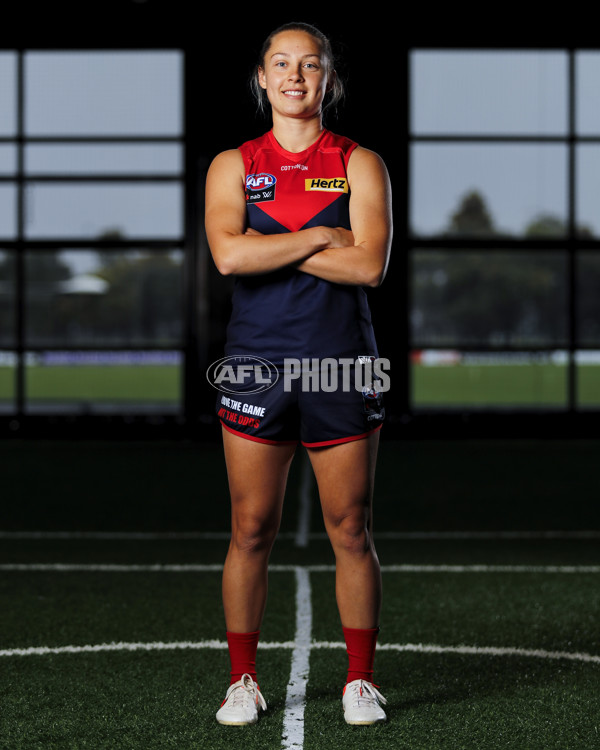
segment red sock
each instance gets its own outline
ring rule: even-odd
[[[226,631],[231,667],[231,684],[240,680],[244,674],[249,674],[256,682],[256,657],[259,638],[259,631],[248,633],[234,633]]]
[[[373,672],[376,644],[379,631],[379,628],[367,629],[354,629],[343,627],[343,631],[348,655],[348,666],[347,683],[351,682],[358,679],[362,679],[369,682],[373,683]]]

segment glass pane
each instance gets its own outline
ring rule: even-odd
[[[181,405],[182,357],[180,352],[61,352],[28,353],[26,368],[27,411],[31,413],[63,413],[67,412],[124,414],[131,413],[174,413],[180,410]]]
[[[11,239],[15,237],[17,230],[17,217],[16,213],[17,207],[17,195],[16,186],[12,184],[0,184],[0,237]]]
[[[16,408],[15,398],[16,396],[15,389],[16,377],[17,355],[13,352],[0,350],[0,413],[4,414],[13,412]]]
[[[579,406],[596,408],[600,408],[600,351],[585,351],[577,352],[576,357],[577,368],[576,369],[576,379],[577,399]]]
[[[560,144],[495,144],[413,144],[411,151],[411,192],[410,221],[412,234],[425,235],[439,234],[489,236],[497,235],[524,236],[542,233],[564,235],[567,212],[567,149]]]
[[[111,183],[31,183],[26,193],[26,213],[27,219],[26,234],[28,238],[89,237],[99,238],[108,233],[113,234],[117,233],[123,237],[151,237],[159,239],[179,239],[183,233],[183,200],[182,185],[178,183]]]
[[[560,352],[549,353],[513,352],[486,354],[469,354],[455,350],[445,351],[413,351],[411,359],[412,405],[416,408],[444,407],[549,408],[565,408],[567,401],[567,359],[565,354]]]
[[[17,157],[16,147],[10,144],[0,144],[0,175],[14,175],[16,171]]]
[[[15,254],[11,252],[0,251],[0,347],[14,347],[16,342],[15,317],[15,307],[16,303],[15,290],[16,269],[15,268]]]
[[[75,347],[100,345],[125,347],[129,346],[180,347],[183,337],[183,255],[182,251],[162,252],[127,251],[121,252],[68,251],[28,253],[26,257],[27,284],[26,289],[26,342],[31,346]]]
[[[564,253],[514,251],[417,251],[412,254],[411,269],[411,333],[413,345],[421,347],[501,346],[565,346],[567,333],[567,261]]]
[[[600,74],[600,53],[596,51],[581,51],[576,53],[575,59],[576,63],[576,130],[579,135],[600,135],[600,92],[597,87]]]
[[[600,146],[593,144],[579,144],[576,151],[577,165],[576,199],[577,197],[576,212],[578,231],[581,237],[600,237]]]
[[[565,134],[567,129],[567,55],[563,52],[523,51],[416,51],[411,56],[411,129],[414,134],[538,134]]]
[[[182,130],[182,54],[176,51],[125,51],[39,52],[27,52],[25,63],[25,92],[26,134],[32,135],[180,135]]]
[[[577,256],[576,274],[576,290],[575,294],[577,321],[578,344],[585,346],[600,346],[600,253],[595,252],[581,253]]]
[[[17,121],[16,110],[16,53],[4,51],[0,53],[0,136],[14,136],[16,133],[16,125]]]
[[[183,164],[182,146],[176,144],[73,144],[69,145],[57,144],[31,144],[26,147],[25,158],[25,173],[40,175],[130,174],[154,174],[177,175],[182,174]]]

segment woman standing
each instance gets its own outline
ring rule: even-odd
[[[234,399],[222,392],[217,406],[222,425],[232,509],[232,534],[223,574],[223,598],[231,668],[231,683],[216,719],[222,724],[241,725],[255,722],[266,704],[256,682],[256,652],[267,595],[268,558],[279,528],[288,472],[298,440],[306,447],[317,482],[326,529],[336,558],[336,597],[350,662],[343,698],[344,718],[349,724],[371,724],[387,718],[380,704],[385,701],[373,685],[373,666],[381,606],[381,576],[372,536],[372,493],[379,432],[385,414],[376,380],[364,382],[377,353],[364,286],[377,287],[385,276],[391,244],[391,196],[387,172],[381,158],[347,138],[333,134],[323,126],[323,110],[342,96],[328,39],[308,24],[290,23],[274,31],[264,43],[254,81],[256,91],[272,112],[272,129],[263,136],[215,157],[207,176],[205,226],[213,258],[220,273],[235,276],[232,317],[228,328],[226,354],[242,363],[261,357],[276,365],[281,376],[268,389],[245,386]],[[323,388],[318,362],[338,361],[337,388]],[[295,369],[298,363],[311,363],[309,377]]]

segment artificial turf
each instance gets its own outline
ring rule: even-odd
[[[376,512],[384,587],[381,646],[421,645],[423,650],[379,650],[375,678],[388,702],[389,723],[372,728],[348,727],[343,722],[339,699],[346,666],[331,569],[311,572],[312,640],[334,645],[311,651],[303,750],[342,749],[592,750],[600,743],[600,662],[598,572],[556,572],[545,566],[600,565],[599,536],[534,537],[428,536],[427,532],[465,529],[475,531],[600,530],[596,498],[598,442],[382,443]],[[270,594],[261,642],[288,646],[259,650],[259,679],[270,708],[255,727],[232,729],[219,726],[213,718],[227,685],[228,661],[225,648],[218,567],[195,572],[85,570],[85,565],[100,563],[150,565],[174,563],[221,564],[227,547],[226,537],[118,537],[3,537],[0,544],[0,563],[76,563],[79,571],[0,569],[0,748],[8,750],[162,748],[218,750],[234,746],[248,750],[280,747],[295,627],[295,578],[293,570],[275,568],[270,577]],[[0,530],[226,531],[229,514],[220,446],[185,443],[13,442],[2,445],[4,492]],[[17,655],[6,650],[39,646],[98,645],[114,641],[167,644],[219,640],[221,647]],[[329,543],[319,536],[302,549],[285,533],[273,549],[272,565],[333,564]],[[597,658],[588,662],[520,654],[454,653],[460,645],[584,653]],[[297,470],[293,467],[282,532],[293,531],[297,518]],[[447,571],[428,567],[441,565],[528,565],[527,571]],[[312,528],[322,531],[315,497]],[[405,564],[427,567],[410,571],[387,568]]]

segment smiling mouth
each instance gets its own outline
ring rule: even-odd
[[[299,90],[284,90],[283,92],[285,96],[299,97],[304,96],[306,92]]]

